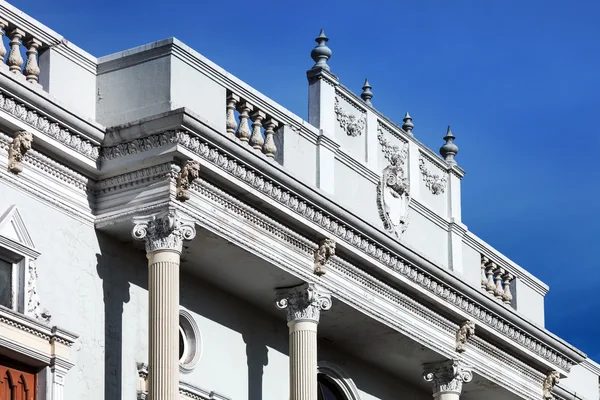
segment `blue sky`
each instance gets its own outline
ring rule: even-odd
[[[448,124],[452,126],[460,151],[456,160],[468,172],[463,181],[463,220],[471,230],[548,284],[551,289],[546,298],[546,327],[600,362],[600,325],[597,320],[600,297],[597,292],[600,283],[597,236],[599,228],[600,168],[596,159],[600,150],[597,115],[600,108],[600,1],[433,1],[264,1],[179,1],[171,3],[146,1],[27,0],[12,3],[97,57],[171,36],[175,36],[244,81],[304,118],[307,114],[307,83],[304,71],[313,65],[309,55],[320,28],[325,28],[333,54],[329,64],[344,85],[359,93],[366,76],[373,87],[375,107],[398,123],[407,109],[414,118],[414,136],[430,147],[438,150]]]

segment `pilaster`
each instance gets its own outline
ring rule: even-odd
[[[438,363],[425,364],[423,367],[424,370],[423,375],[424,380],[432,383],[433,397],[437,400],[458,400],[462,391],[463,383],[467,383],[471,381],[473,376],[471,370],[461,365],[460,361],[456,360],[448,360]]]

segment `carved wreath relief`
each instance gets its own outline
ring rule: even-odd
[[[314,272],[317,276],[321,276],[325,274],[325,265],[327,262],[335,253],[336,243],[331,239],[326,239],[321,242],[319,247],[315,253],[314,266]]]
[[[560,383],[560,374],[556,371],[550,371],[547,375],[543,382],[543,400],[551,400],[555,398],[552,393],[554,386]]]
[[[361,135],[365,127],[366,121],[365,115],[361,115],[359,119],[354,115],[348,113],[342,109],[339,103],[339,100],[336,96],[335,101],[335,112],[337,116],[337,119],[340,124],[340,127],[350,136],[355,137]]]
[[[377,190],[377,195],[378,209],[386,230],[394,234],[398,237],[406,230],[409,220],[409,206],[410,200],[409,183],[404,170],[404,165],[407,155],[406,144],[403,149],[396,145],[392,145],[383,136],[383,132],[379,128],[378,138],[386,159],[389,161],[389,165],[382,171],[382,175]]]
[[[196,161],[188,160],[178,174],[176,184],[176,199],[183,202],[190,199],[189,188],[194,180],[198,179],[199,175],[200,167],[199,163]]]
[[[21,163],[26,152],[31,149],[33,138],[32,134],[26,131],[18,131],[13,141],[10,145],[8,155],[8,170],[15,174],[22,172],[22,167]]]
[[[456,333],[456,348],[455,348],[458,353],[462,353],[466,351],[466,344],[469,338],[473,336],[475,332],[475,325],[471,320],[466,320],[461,323],[459,328]]]
[[[431,172],[426,168],[425,161],[422,157],[419,160],[419,168],[423,176],[423,179],[427,188],[435,195],[439,194],[443,194],[445,190],[447,182],[447,178]]]

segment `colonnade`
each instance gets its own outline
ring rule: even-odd
[[[149,314],[148,323],[149,339],[148,398],[152,400],[175,400],[179,398],[179,351],[178,347],[179,285],[180,257],[184,241],[195,238],[195,225],[193,221],[180,217],[171,210],[145,219],[134,219],[135,225],[132,234],[135,239],[145,240],[149,272]],[[299,286],[277,289],[275,304],[279,309],[286,311],[289,330],[289,380],[290,400],[318,400],[317,363],[317,330],[321,312],[329,310],[332,305],[331,294],[318,285],[311,283],[305,283]],[[462,390],[462,384],[472,380],[472,373],[455,360],[448,360],[440,363],[424,365],[423,378],[432,383],[433,397],[437,400],[458,400]]]

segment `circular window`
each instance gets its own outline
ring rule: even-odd
[[[201,345],[200,332],[196,323],[191,314],[184,310],[180,310],[179,321],[179,363],[181,372],[189,372],[194,368],[198,361],[201,353]]]

